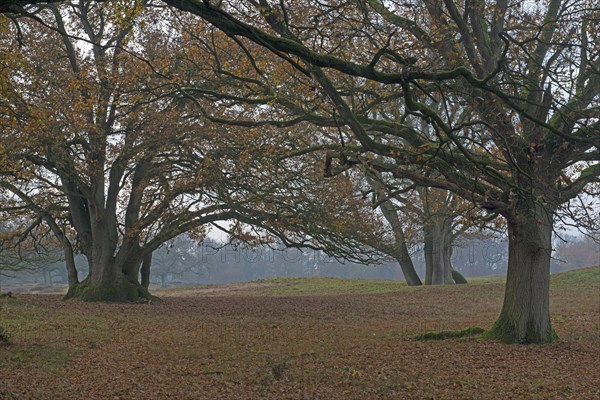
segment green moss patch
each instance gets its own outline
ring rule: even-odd
[[[462,330],[450,330],[432,331],[422,334],[414,336],[415,340],[441,340],[453,338],[468,337],[480,335],[486,331],[480,327],[470,327]]]

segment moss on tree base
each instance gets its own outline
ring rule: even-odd
[[[485,339],[497,340],[507,344],[541,344],[554,342],[558,340],[559,338],[554,329],[550,326],[550,331],[546,334],[541,334],[537,332],[529,325],[525,331],[525,332],[520,333],[515,326],[502,318],[500,318],[491,329],[485,332],[481,337]]]
[[[72,299],[76,299],[89,302],[128,302],[161,301],[158,297],[151,295],[148,290],[141,285],[130,281],[126,277],[122,277],[122,279],[114,284],[94,284],[91,279],[87,279],[70,288],[64,298],[65,300]]]

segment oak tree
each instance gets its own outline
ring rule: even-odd
[[[68,296],[89,300],[133,301],[151,297],[147,290],[152,252],[169,240],[187,231],[201,238],[212,222],[236,220],[230,233],[242,241],[270,241],[275,237],[289,246],[322,248],[337,255],[363,257],[360,243],[342,232],[352,229],[354,235],[367,230],[362,222],[354,226],[339,223],[352,213],[360,213],[365,203],[344,194],[349,188],[343,175],[324,186],[321,167],[307,167],[301,159],[281,161],[278,144],[265,126],[222,125],[202,111],[207,108],[226,119],[237,106],[194,94],[214,90],[215,82],[206,72],[218,70],[218,65],[186,62],[195,49],[187,47],[185,32],[171,37],[162,34],[169,16],[133,3],[120,7],[84,0],[64,7],[49,5],[30,11],[26,20],[19,20],[21,34],[13,35],[21,47],[7,40],[6,49],[13,47],[23,67],[5,76],[19,98],[2,98],[12,107],[2,115],[5,124],[0,137],[3,160],[0,183],[2,193],[11,203],[6,212],[21,210],[29,217],[32,229],[43,223],[62,245],[69,276]],[[90,274],[81,282],[73,258],[78,250],[86,256]],[[196,92],[185,89],[194,86]]]
[[[240,3],[236,1],[164,0],[168,4],[206,20],[230,36],[247,51],[253,46],[265,49],[292,68],[326,98],[342,130],[353,135],[353,142],[342,141],[339,163],[361,163],[398,178],[409,179],[419,185],[446,189],[507,220],[509,235],[509,260],[506,294],[500,318],[487,335],[511,342],[549,342],[555,337],[549,315],[549,268],[554,221],[565,214],[594,223],[598,215],[582,206],[576,213],[566,208],[580,201],[585,206],[585,198],[580,196],[592,190],[600,174],[598,99],[600,90],[598,37],[600,26],[599,9],[592,0],[547,0],[533,3],[433,1],[409,2],[371,0],[341,1],[276,2],[261,0]],[[435,132],[435,137],[408,122],[409,118],[420,120]],[[30,3],[14,0],[11,7]],[[458,115],[448,112],[459,108]],[[356,102],[359,97],[368,102]]]
[[[571,2],[556,0],[514,5],[502,0],[491,2],[386,2],[378,1],[285,3],[262,0],[245,2],[173,1],[166,2],[202,18],[238,40],[264,47],[308,77],[330,101],[346,131],[351,131],[359,148],[354,157],[383,172],[421,184],[452,191],[487,211],[501,215],[507,220],[510,246],[506,294],[500,318],[487,335],[511,342],[548,342],[555,338],[549,315],[549,268],[553,225],[563,210],[598,181],[600,173],[598,101],[600,89],[598,36],[600,10],[589,0]],[[367,109],[352,101],[352,94],[362,89],[373,100]],[[426,123],[437,134],[433,138],[405,121],[414,117]],[[462,111],[450,118],[448,110],[457,107]],[[390,115],[390,105],[397,109]]]

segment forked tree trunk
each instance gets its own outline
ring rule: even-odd
[[[527,210],[514,218],[508,218],[509,242],[509,255],[507,279],[504,301],[501,313],[491,330],[485,336],[509,343],[548,343],[558,338],[551,326],[549,307],[549,293],[551,246],[551,239],[553,230],[552,213],[537,205],[528,213],[532,215],[524,215]]]
[[[141,260],[137,259],[128,259],[121,266],[116,262],[114,258],[105,263],[101,263],[88,258],[90,268],[90,272],[88,276],[85,280],[70,287],[64,299],[78,299],[86,301],[115,302],[136,302],[142,300],[159,300],[150,294],[147,289],[140,284],[138,280],[139,271]],[[131,266],[137,263],[137,266]]]

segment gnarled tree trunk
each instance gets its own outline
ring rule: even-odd
[[[90,269],[88,277],[81,282],[70,286],[64,299],[78,299],[86,301],[131,302],[136,302],[142,300],[157,300],[157,298],[151,295],[145,287],[138,281],[142,261],[140,256],[134,254],[122,262],[118,257],[112,257],[105,262],[88,258]]]

